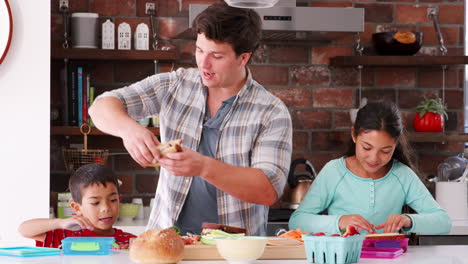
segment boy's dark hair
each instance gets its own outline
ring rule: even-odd
[[[99,164],[86,164],[77,169],[75,173],[70,177],[69,182],[69,189],[71,193],[72,197],[74,201],[80,204],[82,203],[82,189],[94,184],[102,184],[105,188],[107,183],[111,183],[115,185],[119,193],[119,187],[117,178],[112,170],[109,168]]]
[[[259,15],[252,9],[239,8],[231,7],[224,2],[211,5],[196,17],[193,23],[193,27],[197,33],[203,33],[210,40],[225,42],[231,45],[237,57],[243,53],[254,52],[258,47],[260,43],[261,33],[261,20]]]
[[[413,162],[412,152],[407,139],[399,109],[393,102],[376,101],[378,102],[370,102],[358,111],[356,120],[353,126],[354,130],[354,136],[357,137],[362,132],[366,130],[371,130],[386,131],[390,136],[396,140],[396,147],[394,152],[392,158],[397,160],[408,166],[417,174],[420,174]],[[352,139],[350,142],[347,153],[345,155],[349,157],[355,155],[355,148],[356,146]]]

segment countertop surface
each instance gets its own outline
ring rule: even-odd
[[[127,232],[134,233],[132,234],[138,235],[145,231],[147,223],[148,223],[148,219],[144,219],[140,220],[135,220],[126,222],[122,221],[118,221],[114,226]],[[465,221],[452,221],[452,227],[450,233],[447,235],[468,235],[468,220],[463,220]],[[287,222],[272,222],[275,223],[283,223],[287,224]]]
[[[458,246],[411,246],[407,252],[395,259],[360,259],[358,263],[370,263],[414,264],[438,264],[442,263],[447,264],[468,264],[468,245]],[[121,264],[134,263],[130,259],[127,251],[119,251],[106,256],[95,256],[91,255],[87,256],[63,256],[31,257],[27,258],[19,257],[0,257],[0,263],[17,263],[58,264]],[[298,263],[308,264],[307,260],[258,260],[252,263],[259,264],[300,264]],[[212,264],[224,264],[229,262],[219,261],[184,261],[178,262],[184,264],[199,264],[203,263]]]

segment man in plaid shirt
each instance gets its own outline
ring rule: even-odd
[[[102,131],[122,138],[126,148],[134,160],[143,167],[152,166],[157,160],[162,168],[160,174],[155,199],[147,229],[160,228],[176,225],[184,232],[201,233],[201,222],[213,222],[246,228],[248,235],[266,235],[266,226],[269,206],[281,197],[286,182],[292,151],[292,125],[288,109],[282,102],[254,80],[246,65],[260,43],[261,21],[257,13],[252,10],[231,7],[224,3],[217,3],[210,6],[195,19],[194,24],[197,35],[195,56],[198,68],[180,69],[173,72],[156,74],[129,86],[105,93],[98,98],[89,111],[93,121]],[[159,116],[161,142],[183,138],[183,152],[167,154],[168,158],[161,158],[155,147],[160,144],[151,132],[135,121],[155,116]]]

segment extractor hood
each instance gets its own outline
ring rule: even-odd
[[[263,8],[253,9],[260,15],[262,22],[262,39],[267,40],[303,40],[323,42],[342,37],[344,32],[346,34],[364,31],[364,8],[340,7],[312,7],[280,6],[275,6],[270,8]],[[181,38],[195,38],[195,33],[192,29],[192,23],[196,16],[210,5],[204,4],[191,4],[189,7],[189,29],[183,32],[176,37]]]

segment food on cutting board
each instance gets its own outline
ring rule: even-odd
[[[162,158],[166,158],[168,156],[165,156],[169,153],[181,152],[183,150],[182,149],[181,145],[183,140],[181,139],[176,139],[178,140],[167,141],[169,142],[162,143],[156,147]],[[159,163],[157,162],[153,165],[155,166],[159,166]]]
[[[364,237],[367,239],[398,239],[405,238],[405,236],[406,235],[394,232],[392,233],[380,233],[368,234]]]
[[[323,232],[311,233],[306,232],[302,232],[300,228],[299,228],[295,230],[290,230],[277,237],[281,238],[286,238],[298,240],[298,241],[303,242],[302,235],[304,235],[308,234],[312,236],[321,236],[342,237],[346,237],[355,235],[360,234],[354,226],[348,225],[350,226],[347,226],[346,230],[342,235],[340,234],[327,234]]]
[[[129,253],[131,260],[138,263],[177,263],[183,259],[184,251],[184,243],[181,237],[177,234],[173,228],[167,228],[165,229],[156,229],[148,230],[141,234],[131,242]]]
[[[303,242],[302,237],[303,234],[308,234],[310,233],[302,232],[300,228],[299,228],[295,230],[290,230],[285,233],[282,234],[277,237],[284,238],[288,238],[297,240],[301,242]]]
[[[207,234],[215,230],[220,230],[228,233],[235,234],[246,233],[246,229],[244,228],[237,227],[225,225],[214,223],[203,222],[202,225],[202,235]]]
[[[213,223],[203,222],[202,225],[201,243],[207,245],[216,245],[215,238],[231,237],[232,238],[243,236],[245,236],[246,229],[238,227],[231,226]]]

